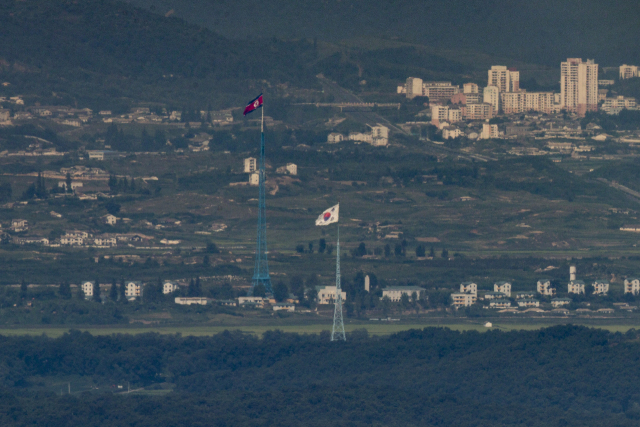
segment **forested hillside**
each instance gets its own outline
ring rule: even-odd
[[[398,37],[404,40],[456,50],[470,49],[493,55],[556,66],[567,57],[593,57],[602,65],[616,65],[640,62],[640,53],[637,48],[637,41],[640,36],[640,8],[636,0],[545,0],[533,2],[526,0],[387,0],[374,2],[367,0],[283,0],[273,1],[249,0],[240,2],[229,0],[214,1],[202,0],[127,0],[131,3],[151,8],[161,14],[171,11],[187,20],[209,28],[228,37],[251,39],[257,37],[317,37],[324,40],[337,40],[356,37]]]
[[[216,425],[414,425],[500,426],[505,425],[550,426],[636,426],[640,417],[638,333],[632,330],[625,335],[581,327],[559,326],[538,331],[462,333],[440,328],[407,331],[385,338],[368,338],[364,332],[351,334],[346,343],[330,342],[325,334],[305,336],[270,331],[261,339],[227,331],[211,338],[147,335],[97,337],[75,331],[56,340],[43,337],[0,337],[0,373],[2,384],[1,425],[50,424],[56,420],[66,420],[64,425]],[[37,390],[41,383],[75,375],[93,379],[94,394],[58,396]],[[145,395],[105,395],[112,385],[129,381],[137,388],[175,390],[162,398]]]

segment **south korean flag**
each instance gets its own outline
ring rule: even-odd
[[[323,226],[328,225],[332,223],[338,222],[339,218],[339,204],[338,204],[326,210],[317,218],[316,222],[316,226]]]

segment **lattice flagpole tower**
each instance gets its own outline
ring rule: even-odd
[[[340,269],[340,255],[339,232],[339,224],[338,226],[336,251],[337,249],[336,268],[336,298],[334,314],[333,329],[332,327],[331,341],[341,340],[346,341],[346,336],[344,326],[342,310],[342,299]]]
[[[252,280],[252,284],[248,295],[252,296],[256,286],[260,284],[264,286],[266,293],[272,295],[273,291],[270,278],[268,265],[267,254],[266,219],[265,188],[265,149],[264,126],[264,107],[262,107],[261,140],[259,166],[259,191],[258,212],[257,235],[254,274]]]

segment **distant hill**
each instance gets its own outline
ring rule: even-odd
[[[595,58],[600,65],[613,66],[623,63],[640,63],[640,51],[636,48],[640,35],[640,6],[637,0],[382,0],[243,0],[127,0],[134,4],[149,8],[160,14],[171,13],[230,38],[253,39],[257,37],[310,38],[332,41],[357,37],[396,37],[404,40],[451,49],[473,49],[485,53],[535,63],[556,66],[567,57]]]
[[[121,2],[106,0],[30,0],[25,2],[7,1],[0,2],[0,27],[3,33],[0,48],[0,79],[12,84],[2,90],[4,95],[15,93],[35,93],[48,103],[98,104],[105,108],[104,102],[125,103],[131,99],[166,102],[173,105],[195,104],[199,106],[228,104],[230,99],[248,99],[263,87],[265,79],[272,83],[287,82],[303,85],[315,85],[315,77],[304,69],[313,55],[313,46],[310,42],[250,41],[231,41],[210,31],[175,18],[166,18]]]

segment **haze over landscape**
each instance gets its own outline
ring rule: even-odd
[[[359,0],[289,1],[8,0],[0,2],[0,265],[0,425],[103,426],[287,425],[404,426],[636,426],[640,417],[639,379],[640,209],[640,7],[636,1],[363,1]]]

